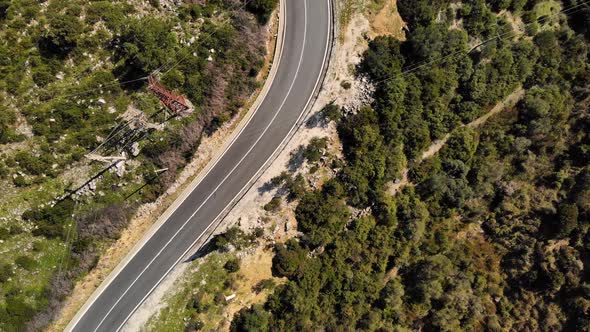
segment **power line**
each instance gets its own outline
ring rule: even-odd
[[[463,50],[452,52],[444,56],[427,61],[424,61],[414,64],[402,69],[400,73],[389,77],[378,80],[373,84],[381,84],[416,71],[444,60],[459,55],[468,55],[474,50],[493,41],[507,39],[527,32],[509,31],[483,41],[467,51]],[[565,8],[554,14],[541,17],[524,24],[523,28],[526,30],[526,27],[536,23],[542,22],[544,20],[548,20],[551,18],[561,14],[571,14],[581,10],[581,6],[590,4],[590,0],[583,1],[585,2]],[[509,37],[502,37],[507,36]]]
[[[136,82],[147,80],[147,76],[131,80],[119,82],[120,81],[114,81],[110,83],[107,83],[103,85],[99,85],[99,87],[80,91],[78,92],[66,95],[59,95],[54,98],[69,98],[71,97],[84,95],[89,93],[106,89],[110,87],[112,87],[124,85]]]
[[[110,82],[103,84],[96,88],[93,88],[65,95],[57,95],[48,99],[61,98],[69,98],[83,95],[102,90],[111,87],[119,86],[147,80],[148,76],[138,78],[124,81],[119,81],[119,79],[116,79]],[[246,5],[253,0],[247,0],[242,3],[240,1],[238,6],[234,5],[227,9],[231,12],[240,9],[244,9]],[[170,60],[166,60],[161,66],[154,70],[150,72],[150,75],[160,72],[163,68],[170,64]],[[211,32],[212,33],[201,35],[197,35],[200,40],[204,37],[210,37],[214,36],[217,32],[221,30],[221,26]],[[165,71],[164,74],[168,73],[172,69],[186,59],[188,56],[187,54],[180,59],[175,62],[173,66]],[[173,56],[170,58],[174,58],[183,48],[181,47],[175,51]],[[227,19],[221,25],[225,24],[232,19]]]

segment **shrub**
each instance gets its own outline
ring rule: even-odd
[[[235,316],[231,324],[230,331],[234,332],[251,331],[265,331],[269,330],[270,313],[266,312],[261,305],[255,305],[250,308],[244,308],[239,311]]]
[[[240,267],[240,263],[238,259],[236,258],[230,258],[224,265],[224,269],[231,273],[233,273],[239,271]]]
[[[574,204],[561,204],[558,209],[559,231],[558,230],[559,236],[564,237],[568,236],[573,230],[577,228],[578,222],[578,207]]]
[[[246,238],[244,232],[237,227],[233,227],[228,229],[225,233],[219,234],[214,236],[211,242],[214,249],[218,250],[223,249],[229,244],[239,247],[243,243]]]
[[[187,325],[185,331],[191,331],[189,332],[196,331],[200,331],[205,325],[201,320],[197,319],[195,320],[191,320]]]
[[[35,310],[27,304],[23,299],[11,296],[6,299],[6,310],[8,321],[0,321],[0,326],[5,324],[11,327],[11,331],[25,331],[25,324],[32,316]]]
[[[321,112],[322,115],[326,120],[331,121],[337,121],[341,118],[341,114],[340,107],[333,103],[332,103],[325,105]]]
[[[49,28],[44,33],[39,42],[40,49],[48,56],[56,55],[63,56],[67,54],[76,47],[79,37],[82,32],[82,24],[78,17],[71,15],[65,15],[54,13],[49,18]]]
[[[246,7],[249,11],[256,15],[258,20],[261,24],[265,24],[269,21],[270,16],[276,7],[278,2],[277,0],[251,0]]]
[[[10,5],[11,0],[0,0],[0,19],[2,19],[6,18],[7,11]]]
[[[270,202],[265,205],[263,207],[265,211],[273,212],[277,212],[279,210],[282,203],[282,201],[281,197],[273,197]]]
[[[320,160],[324,151],[327,147],[327,138],[323,138],[313,137],[304,152],[304,156],[310,164]]]
[[[5,240],[9,238],[10,233],[8,229],[6,228],[0,228],[0,240]]]
[[[29,181],[24,177],[22,175],[18,175],[12,179],[15,186],[20,187],[24,187],[30,185],[30,181]]]
[[[286,183],[286,187],[289,192],[289,199],[291,200],[298,199],[302,197],[305,195],[307,187],[307,183],[304,177],[300,174],[298,174],[298,175],[293,178],[292,178]]]
[[[30,271],[34,269],[37,265],[36,261],[29,257],[24,255],[20,255],[22,256],[17,257],[15,261],[15,264],[20,267],[28,271]]]
[[[196,312],[199,313],[205,312],[208,308],[209,307],[204,299],[205,297],[205,293],[201,292],[199,292],[193,296],[189,302],[188,306],[189,310],[190,308],[195,309]]]
[[[255,285],[252,288],[254,292],[259,293],[266,289],[272,289],[275,287],[275,283],[273,279],[265,279],[263,280],[262,280]]]
[[[73,200],[68,199],[61,202],[52,207],[37,208],[29,210],[23,213],[22,218],[27,221],[35,223],[37,227],[32,233],[36,236],[44,236],[48,238],[54,238],[64,236],[64,226],[71,220],[71,216],[75,204]]]
[[[11,264],[3,263],[4,264],[0,264],[0,283],[6,282],[13,274],[13,272]]]
[[[46,172],[50,169],[48,164],[45,160],[48,158],[36,157],[29,152],[25,151],[20,151],[15,154],[15,159],[23,169],[24,169],[30,174],[35,175],[39,175]]]

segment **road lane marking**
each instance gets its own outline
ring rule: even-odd
[[[275,64],[271,70],[272,77],[266,78],[273,80],[264,92],[263,88],[264,95],[259,95],[263,99],[259,102],[255,102],[256,106],[253,112],[249,115],[244,124],[239,124],[241,127],[237,133],[233,134],[233,138],[220,154],[216,155],[212,165],[206,167],[206,172],[195,179],[198,182],[188,185],[193,188],[178,202],[173,202],[171,207],[176,206],[162,222],[155,228],[148,230],[144,237],[138,244],[142,243],[143,239],[147,237],[141,246],[132,248],[133,255],[124,258],[125,263],[113,277],[107,276],[108,282],[103,286],[102,284],[97,290],[98,292],[93,300],[85,307],[81,313],[76,315],[68,325],[65,330],[68,332],[68,326],[72,326],[69,331],[73,331],[75,327],[94,303],[124,269],[129,262],[132,261],[150,239],[157,233],[167,220],[169,220],[172,216],[191,195],[193,192],[215,167],[225,155],[226,152],[230,149],[250,123],[264,102],[274,83],[274,79],[280,67],[282,60],[284,48],[284,43],[286,30],[283,26],[281,37],[281,44]],[[283,5],[279,13],[286,19],[286,5],[281,1]],[[116,266],[112,272],[116,271],[119,266]],[[165,211],[164,215],[169,211]]]
[[[289,97],[298,77],[303,59],[307,38],[307,0],[304,0],[304,31],[302,48],[295,76],[278,110],[254,143],[227,175],[222,180],[216,187],[199,206],[195,211],[183,224],[157,253],[143,269],[112,306],[93,331],[96,332],[114,309],[122,299],[136,283],[146,270],[150,268],[153,263],[168,246],[200,210],[241,164],[264,136],[277,117],[281,112],[286,102]],[[123,323],[115,331],[120,330],[130,317],[159,284],[187,253],[193,246],[192,244],[166,272],[150,290],[140,301],[125,319]],[[196,240],[198,241],[213,223],[212,221]]]
[[[321,69],[311,94],[303,110],[287,134],[280,143],[254,175],[247,183],[248,183],[257,176],[259,172],[273,156],[289,136],[298,123],[308,107],[316,92],[321,79],[328,54],[332,25],[332,17],[331,0],[327,0],[328,12],[329,18],[328,23],[326,48],[322,62]],[[138,308],[170,272],[186,255],[208,230],[213,225],[215,221],[224,211],[225,209],[220,212],[199,236],[183,253],[148,292],[146,294],[125,319],[123,323],[118,327],[116,331],[120,331],[121,329]],[[240,195],[244,188],[230,200],[230,204]],[[306,13],[305,20],[307,27],[307,2],[306,0],[305,15]],[[261,136],[262,137],[270,125],[274,121],[275,115],[266,129]],[[307,32],[304,33],[304,41],[306,37]],[[305,46],[302,51],[302,55],[304,54]],[[221,185],[215,189],[214,194]],[[282,108],[282,105],[277,113],[278,114]],[[286,99],[290,93],[291,88],[288,93]],[[252,150],[250,149],[247,154]],[[192,218],[192,215],[189,220]]]

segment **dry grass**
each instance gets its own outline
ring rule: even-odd
[[[222,330],[228,331],[234,314],[243,308],[256,304],[263,303],[267,298],[269,291],[264,291],[257,293],[252,290],[253,286],[266,279],[273,279],[277,285],[287,281],[283,278],[273,278],[271,269],[273,255],[272,251],[263,249],[259,246],[253,254],[242,258],[240,267],[238,287],[235,293],[237,297],[224,308],[224,318],[216,325],[220,326]]]
[[[392,36],[400,40],[405,40],[406,37],[403,29],[406,24],[402,19],[398,12],[397,5],[397,0],[385,0],[385,4],[381,10],[377,13],[371,21],[371,29],[368,35],[371,39],[380,36]]]

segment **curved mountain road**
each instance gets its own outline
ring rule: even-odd
[[[247,123],[210,170],[161,225],[127,261],[125,265],[112,275],[93,295],[67,327],[67,331],[95,332],[100,331],[119,331],[129,318],[165,277],[186,255],[214,223],[227,206],[231,204],[265,165],[293,130],[321,85],[321,81],[328,59],[331,40],[332,18],[331,0],[286,0],[283,4],[282,13],[284,20],[283,41],[278,60],[276,74],[263,100]]]

